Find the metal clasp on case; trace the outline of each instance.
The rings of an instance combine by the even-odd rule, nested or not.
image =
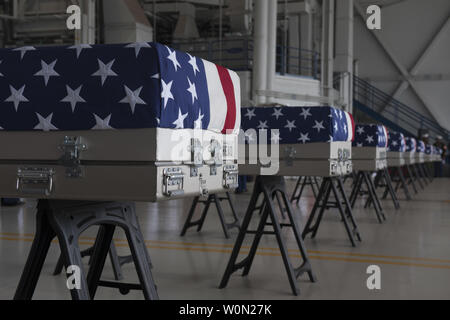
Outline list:
[[[168,197],[181,195],[184,194],[184,176],[181,168],[176,167],[174,168],[167,168],[163,170],[163,194]]]
[[[339,169],[338,171],[339,167],[337,162],[331,161],[330,164],[330,172],[331,176],[334,176],[339,175]]]
[[[211,160],[207,161],[204,163],[210,166],[210,175],[213,175],[212,176],[217,174],[217,167],[219,167],[223,165],[223,149],[220,143],[216,139],[212,139],[209,146],[209,149],[208,149],[211,154]]]
[[[81,151],[87,150],[87,145],[81,142],[81,137],[73,136],[65,136],[63,143],[58,147],[65,154],[58,160],[66,169],[66,177],[75,178],[82,177],[83,173],[82,169],[80,165],[80,155]]]
[[[191,138],[191,143],[189,147],[189,150],[191,154],[191,157],[190,162],[186,162],[184,163],[190,165],[190,176],[193,177],[198,176],[198,168],[202,166],[203,164],[203,147],[199,139],[195,138]]]
[[[223,184],[224,188],[229,189],[234,189],[238,187],[238,170],[237,165],[226,165],[224,166],[223,175]]]
[[[53,177],[55,173],[55,169],[50,168],[23,167],[25,168],[18,168],[17,172],[16,189],[20,192],[24,194],[44,195],[48,196],[52,193],[54,184]]]

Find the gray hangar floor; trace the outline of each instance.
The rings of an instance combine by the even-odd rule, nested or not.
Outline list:
[[[161,299],[450,299],[450,179],[436,179],[410,201],[404,201],[400,191],[401,209],[396,212],[390,199],[382,201],[388,220],[380,225],[372,209],[363,209],[364,201],[358,200],[354,212],[363,240],[355,249],[351,247],[338,214],[333,210],[327,211],[316,238],[305,240],[317,282],[311,284],[305,275],[298,280],[301,295],[297,297],[292,295],[275,237],[271,235],[264,235],[251,272],[247,277],[241,277],[239,273],[234,274],[225,289],[217,289],[232,249],[237,230],[231,230],[232,239],[225,239],[215,209],[209,212],[203,230],[199,233],[192,227],[183,238],[179,235],[192,200],[177,200],[160,203],[137,203],[137,209],[143,232],[153,264],[153,273]],[[35,226],[34,201],[28,201],[19,207],[2,207],[0,217],[0,299],[12,299],[32,242]],[[70,299],[70,294],[66,287],[65,274],[52,275],[60,251],[56,242],[51,247],[34,298],[39,299]],[[117,289],[99,288],[96,299],[142,299],[142,292],[132,291],[127,295],[121,295]],[[295,212],[303,227],[312,207],[314,199],[309,189],[298,206],[294,205]],[[369,290],[367,286],[367,268],[372,265],[379,265],[381,273],[381,289]],[[251,193],[232,195],[240,216],[244,214]],[[116,231],[114,238],[119,255],[129,255],[124,233]],[[298,256],[291,231],[284,228],[288,246],[293,261],[298,261]],[[137,276],[132,263],[122,266],[126,282],[137,282]],[[80,242],[82,249],[93,245],[96,229],[88,230]],[[108,258],[102,278],[113,281],[112,268]],[[288,180],[289,193],[293,190],[294,181]],[[229,208],[224,204],[225,214],[230,218]],[[201,215],[198,207],[196,215]]]

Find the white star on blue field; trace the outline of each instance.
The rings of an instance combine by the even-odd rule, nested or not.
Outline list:
[[[138,42],[129,44],[95,45],[82,44],[69,46],[51,47],[39,47],[28,46],[12,49],[0,49],[0,128],[7,130],[90,130],[148,128],[158,127],[169,128],[187,128],[208,129],[210,121],[210,100],[206,75],[203,60],[157,43]]]
[[[300,143],[302,144],[320,142],[348,141],[353,134],[353,129],[349,119],[342,110],[326,106],[318,107],[262,107],[242,108],[242,114],[241,127],[244,131],[250,129],[254,129],[259,130],[264,129],[268,130],[271,135],[270,142],[284,144],[293,144]],[[271,133],[269,129],[278,129],[280,133]],[[254,139],[253,134],[250,138]],[[249,140],[248,134],[246,139]]]

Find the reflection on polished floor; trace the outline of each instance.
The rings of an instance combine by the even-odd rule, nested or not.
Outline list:
[[[422,299],[450,299],[450,183],[450,179],[436,179],[411,201],[404,201],[400,192],[401,209],[396,212],[390,199],[382,202],[388,220],[380,226],[371,209],[363,209],[364,202],[360,199],[354,212],[363,240],[355,249],[351,247],[337,213],[332,210],[325,213],[324,219],[315,240],[309,239],[305,241],[318,282],[310,283],[304,275],[299,281],[301,294],[298,298],[292,295],[275,238],[269,235],[264,236],[249,276],[243,278],[237,273],[233,275],[227,288],[220,290],[218,286],[231,252],[237,230],[231,230],[232,239],[225,240],[215,209],[211,210],[200,234],[191,228],[184,237],[179,237],[191,200],[175,200],[157,204],[138,203],[137,207],[143,232],[154,267],[153,272],[161,299]],[[3,207],[0,214],[0,299],[12,299],[29,250],[35,228],[34,201],[29,201],[23,205],[16,207]],[[69,299],[70,295],[65,286],[65,275],[53,276],[52,272],[60,252],[55,243],[51,248],[34,299]],[[142,299],[142,292],[135,291],[123,297],[116,289],[99,288],[96,299]],[[369,276],[366,272],[369,265],[378,265],[381,269],[381,290],[368,290],[366,283]],[[314,201],[311,193],[306,193],[299,205],[294,208],[303,227]],[[250,197],[248,193],[243,195],[232,195],[239,215],[243,215]],[[129,254],[124,233],[116,232],[115,240],[119,255]],[[132,265],[122,266],[126,282],[137,281],[137,276]],[[87,231],[80,243],[82,248],[92,245],[96,230]],[[104,279],[113,280],[112,269],[108,258],[103,275]],[[284,229],[288,247],[295,248],[294,240],[289,230]],[[294,262],[299,256],[293,248],[290,252]],[[294,181],[288,181],[289,192],[294,188]],[[230,218],[229,208],[224,204],[225,214]],[[197,208],[197,217],[202,208]]]

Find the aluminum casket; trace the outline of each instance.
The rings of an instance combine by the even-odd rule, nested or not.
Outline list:
[[[352,156],[353,167],[355,171],[377,171],[387,167],[387,130],[384,126],[373,124],[357,124],[355,130],[355,140],[353,141]]]
[[[0,51],[0,72],[4,75],[0,79],[0,125],[4,130],[0,130],[0,192],[1,196],[87,200],[120,200],[153,201],[218,192],[235,187],[237,183],[237,142],[240,120],[240,94],[239,79],[236,73],[206,61],[172,49],[157,43],[134,43],[136,44],[6,49]]]
[[[404,156],[405,156],[406,147],[406,143],[405,138],[403,134],[399,132],[391,132],[391,130],[388,134],[387,162],[389,167],[400,167],[406,164]]]
[[[406,149],[404,157],[405,161],[407,165],[415,164],[417,143],[417,141],[415,138],[411,137],[405,137]]]
[[[269,107],[241,108],[242,122],[241,127],[244,131],[241,135],[239,141],[240,148],[239,155],[239,174],[260,175],[303,176],[336,176],[351,173],[352,169],[351,141],[354,134],[354,130],[352,116],[346,112],[329,106],[317,107]],[[269,153],[270,157],[264,157]]]
[[[425,161],[425,152],[426,147],[424,142],[420,140],[417,140],[416,149],[416,151],[414,155],[415,159],[415,163],[424,163]]]

